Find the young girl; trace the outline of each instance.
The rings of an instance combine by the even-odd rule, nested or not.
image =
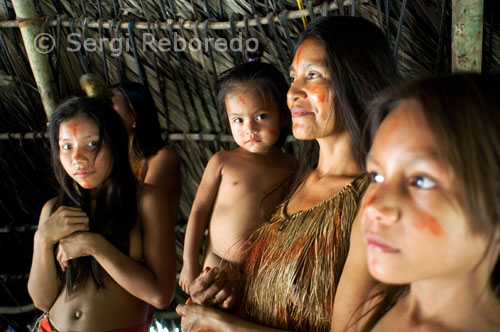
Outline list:
[[[375,297],[365,306],[371,312],[363,330],[384,331],[500,331],[500,261],[500,117],[498,111],[500,104],[500,77],[461,74],[447,77],[426,79],[401,87],[382,96],[374,108],[376,126],[382,121],[368,156],[367,169],[372,175],[372,182],[364,198],[362,226],[367,252],[367,263],[370,274],[382,283],[405,286],[380,287]]]
[[[54,168],[61,189],[58,197],[48,201],[42,209],[38,229],[35,234],[33,260],[27,287],[36,307],[47,312],[39,328],[43,331],[148,331],[153,316],[149,303],[158,308],[163,308],[168,305],[173,297],[175,286],[175,252],[173,230],[173,223],[166,223],[169,212],[162,191],[149,185],[138,185],[129,166],[126,132],[118,115],[109,107],[94,99],[74,97],[61,104],[52,115],[50,122],[50,138]]]
[[[158,121],[157,112],[152,96],[144,85],[132,82],[112,86],[113,96],[112,100],[114,109],[121,117],[129,138],[129,158],[134,174],[139,181],[155,186],[164,190],[168,198],[173,220],[176,221],[181,192],[180,158],[174,149],[166,147],[161,137],[161,129]]]
[[[219,84],[218,103],[221,116],[230,127],[234,139],[239,147],[234,150],[217,152],[208,162],[195,198],[187,227],[183,254],[184,262],[179,283],[184,291],[189,293],[189,285],[200,273],[199,253],[205,229],[209,226],[209,234],[206,245],[203,262],[203,267],[218,267],[222,262],[239,263],[243,245],[250,231],[269,220],[271,214],[288,189],[283,185],[295,169],[296,159],[290,155],[282,152],[280,148],[287,136],[290,117],[286,104],[287,83],[275,67],[257,60],[236,67],[228,71]]]

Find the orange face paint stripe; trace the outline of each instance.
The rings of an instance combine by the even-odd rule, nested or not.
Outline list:
[[[278,131],[273,129],[269,129],[268,131],[269,135],[275,137],[279,135],[279,132]]]
[[[293,96],[291,95],[287,95],[287,105],[291,110],[293,101]]]
[[[376,195],[372,196],[368,202],[363,205],[362,210],[362,214],[364,214],[366,208],[367,208],[372,205],[375,201],[376,200],[376,196],[374,196]]]
[[[245,103],[244,99],[240,96],[238,96],[239,101],[244,105],[245,105]]]
[[[300,55],[302,51],[302,46],[297,50],[296,59],[296,66],[299,67],[300,57]]]
[[[420,218],[419,222],[415,223],[414,227],[422,231],[427,230],[432,234],[436,236],[440,237],[444,235],[444,232],[439,224],[435,219],[431,217],[426,215],[422,215]]]
[[[317,97],[318,102],[324,102],[326,98],[326,89],[322,87],[318,86],[319,87],[314,87],[310,89],[311,92],[315,94],[316,94],[316,99]]]
[[[73,130],[73,135],[76,136],[78,131],[78,125],[79,124],[75,123],[73,125],[72,132]]]

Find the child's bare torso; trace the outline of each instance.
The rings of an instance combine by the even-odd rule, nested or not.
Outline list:
[[[269,221],[272,214],[287,193],[288,188],[287,184],[296,167],[296,160],[290,155],[281,152],[277,152],[271,155],[260,155],[247,152],[240,148],[235,150],[224,152],[221,174],[221,180],[213,208],[209,226],[209,236],[205,253],[204,266],[213,266],[223,260],[235,263],[240,263],[241,254],[245,247],[245,243],[252,231],[264,223]],[[213,262],[218,258],[219,262]]]

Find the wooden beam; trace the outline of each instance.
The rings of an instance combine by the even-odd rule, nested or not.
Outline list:
[[[166,21],[157,21],[151,22],[151,28],[156,28],[166,30],[170,27],[175,30],[183,29],[188,30],[193,30],[197,28],[201,31],[204,27],[204,22],[198,22],[197,26],[195,21],[166,19]],[[285,16],[289,20],[308,17],[310,13],[306,8],[301,10],[288,11]],[[230,22],[221,22],[211,21],[207,23],[207,28],[211,30],[226,30],[230,28]],[[247,22],[248,26],[266,25],[270,23],[268,17],[264,16],[265,17],[249,18]],[[314,13],[320,13],[325,6],[328,11],[336,10],[339,8],[336,2],[326,3],[326,2],[313,8]],[[0,28],[11,28],[19,26],[18,20],[10,20],[8,21],[0,21]],[[143,30],[148,30],[148,22],[138,22],[134,23],[134,29]],[[87,28],[99,29],[99,22],[95,20],[90,20],[87,25]],[[245,20],[235,21],[235,28],[245,28]],[[111,20],[102,20],[102,28],[107,29],[111,26]],[[128,29],[129,21],[121,21],[119,28],[124,30]],[[57,26],[57,20],[53,19],[48,21],[48,26]],[[69,20],[63,20],[60,24],[64,27],[70,27]],[[352,0],[345,0],[342,6],[352,6]],[[361,4],[368,4],[369,0],[356,0]],[[273,18],[274,22],[279,22],[279,17],[277,15]]]

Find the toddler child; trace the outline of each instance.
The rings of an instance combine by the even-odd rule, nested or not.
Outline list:
[[[296,168],[296,158],[280,150],[289,132],[290,113],[286,105],[287,84],[281,73],[273,66],[257,60],[231,68],[219,82],[218,107],[221,116],[229,126],[233,137],[238,147],[230,151],[220,151],[213,155],[206,167],[193,204],[186,231],[183,256],[184,262],[179,283],[185,292],[189,294],[189,285],[200,273],[199,253],[205,231],[208,227],[209,231],[203,258],[203,267],[216,267],[224,263],[239,263],[244,245],[251,231],[268,220],[287,192],[287,181]]]

